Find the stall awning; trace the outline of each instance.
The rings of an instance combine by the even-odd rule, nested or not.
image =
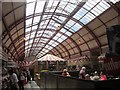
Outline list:
[[[65,60],[56,56],[49,54],[46,55],[41,58],[37,60],[39,61],[65,61]]]

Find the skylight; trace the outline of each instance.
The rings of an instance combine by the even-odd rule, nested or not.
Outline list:
[[[87,2],[72,16],[68,16],[72,14],[79,3],[80,4],[82,0],[27,0],[26,9],[26,15],[27,19],[25,23],[26,25],[26,31],[25,29],[26,36],[25,34],[26,41],[25,46],[26,52],[25,50],[26,57],[32,53],[37,56],[40,57],[40,56],[45,54],[51,50],[56,46],[61,43],[66,39],[76,32],[82,28],[82,26],[87,24],[102,13],[110,7],[110,5],[104,0],[86,0]],[[109,0],[111,1],[114,3],[115,3],[120,0]],[[58,32],[57,28],[58,26],[62,26]],[[33,46],[35,47],[39,47],[37,51],[35,52],[36,49],[33,48]],[[28,17],[30,16],[31,18]],[[42,48],[43,46],[43,50]]]

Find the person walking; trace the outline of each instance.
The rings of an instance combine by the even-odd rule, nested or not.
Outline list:
[[[10,87],[11,85],[10,90],[19,90],[18,81],[19,81],[17,75],[13,70],[14,69],[10,69],[9,72],[10,77],[9,75],[10,81]]]
[[[19,86],[20,90],[24,90],[24,83],[25,77],[22,70],[21,72],[20,70],[19,77]]]

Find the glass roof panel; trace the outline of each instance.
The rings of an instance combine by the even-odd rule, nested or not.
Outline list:
[[[98,13],[105,11],[105,7],[104,9],[99,3],[96,7],[97,8],[93,8],[97,10],[96,11],[100,12]],[[100,3],[102,3],[101,1]]]
[[[48,38],[43,38],[43,36],[40,40],[45,42],[49,40]]]
[[[105,9],[109,9],[107,8],[111,6],[103,0],[103,1],[98,4]]]
[[[48,25],[46,24],[50,21],[49,20],[45,20],[43,23],[44,24],[45,24]],[[41,24],[42,26],[42,22]]]
[[[27,34],[25,37],[26,41],[27,39],[28,41],[30,34]]]
[[[87,3],[82,7],[88,10],[89,10],[93,7],[89,2],[85,2]]]
[[[79,20],[82,16],[84,16],[88,11],[83,8],[81,8],[73,17]]]
[[[31,30],[31,26],[30,28],[26,28],[25,32],[29,32]]]
[[[52,15],[44,15],[42,19],[43,20],[49,19]]]
[[[65,17],[59,16],[59,20],[60,18],[61,22],[65,22],[63,21],[67,18]]]
[[[47,44],[43,50],[43,52],[45,48],[49,48],[49,44],[48,46]]]
[[[31,25],[32,23],[32,18],[31,18],[27,20],[26,21],[26,27]]]
[[[54,12],[55,8],[53,8],[49,10],[51,11],[49,12]]]
[[[53,6],[57,6],[57,5],[59,2],[59,0],[54,0]]]
[[[66,25],[68,26],[66,27],[70,27],[72,26],[77,22],[72,21],[74,20],[69,20]]]
[[[35,16],[33,22],[34,24],[39,22],[40,18],[40,16],[37,16],[36,18]]]
[[[60,44],[58,42],[54,42],[55,46],[56,45]]]
[[[36,26],[32,26],[32,30],[36,30],[38,26],[39,25],[34,25]]]
[[[68,31],[64,34],[68,34],[66,35],[70,36],[72,35],[72,33]]]
[[[27,3],[26,10],[26,16],[33,14],[35,5],[35,2],[32,3],[28,4]]]
[[[51,7],[54,2],[54,0],[50,0],[47,6],[47,7]]]
[[[86,18],[85,16],[84,18],[80,19],[80,23],[81,22],[85,25],[89,22]]]
[[[55,41],[51,40],[48,44],[52,45]]]
[[[63,34],[60,38],[64,40],[68,37],[65,36]]]
[[[76,5],[75,5],[68,3],[66,7],[65,6],[65,11],[66,11],[70,13],[75,9]]]
[[[60,37],[56,36],[52,39],[56,40]]]
[[[54,47],[58,45],[55,44],[50,44]]]
[[[35,34],[31,34],[30,38],[34,38]]]
[[[63,28],[61,30],[62,33],[65,33],[67,30]]]
[[[96,15],[94,15],[90,12],[83,17],[84,18],[85,17],[88,21],[89,22],[96,17],[94,16]]]
[[[63,34],[60,33],[57,33],[56,36],[59,37]]]
[[[29,40],[29,43],[32,43],[33,41],[33,39]]]
[[[104,5],[108,3],[102,0],[100,3],[100,0],[92,1],[94,0],[88,0],[88,1],[83,7],[88,11],[83,17],[79,19],[80,21],[81,22],[86,25],[88,23],[92,20],[97,16],[104,12],[105,10],[109,8],[109,6],[106,6],[104,9],[101,5],[101,2],[103,4],[104,2]],[[88,8],[88,6],[89,6],[89,7]],[[93,7],[94,7],[94,8],[93,9]],[[90,13],[91,12],[93,13]]]
[[[63,23],[66,18],[67,17],[57,16],[59,17],[55,16],[54,17],[53,19],[59,22],[59,23]]]
[[[58,42],[62,43],[61,42],[65,40],[61,38],[59,38],[58,41]]]
[[[75,33],[74,29],[70,28],[69,27],[69,31],[72,31],[70,32]]]
[[[44,37],[49,37],[48,33],[44,33],[43,36]]]
[[[79,24],[77,23],[70,28],[73,29],[75,32],[79,30],[82,26]]]
[[[102,1],[92,9],[91,12],[97,16],[101,14],[103,12],[110,7],[105,1]],[[106,6],[106,4],[107,4],[107,5]]]
[[[53,49],[53,47],[49,46],[49,50]]]
[[[88,0],[89,6],[90,4],[92,8],[102,0]]]
[[[39,0],[37,3],[35,13],[39,13],[43,11],[43,8],[45,4],[45,0]]]

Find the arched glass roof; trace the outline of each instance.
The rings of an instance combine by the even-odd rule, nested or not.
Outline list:
[[[89,24],[94,20],[96,19],[105,26],[107,25],[101,20],[105,18],[103,18],[98,17],[101,15],[106,11],[112,6],[119,2],[119,0],[26,0],[26,2],[3,2],[4,6],[3,7],[4,9],[6,4],[9,7],[3,11],[3,43],[5,50],[10,51],[9,53],[11,57],[15,59],[21,56],[18,56],[24,54],[24,57],[28,57],[32,55],[36,56],[39,58],[48,53],[56,54],[57,55],[61,57],[67,57],[73,54],[77,54],[78,52],[81,56],[82,54],[80,53],[86,51],[84,50],[89,50],[92,48],[101,46],[101,40],[97,39],[99,35],[96,34],[91,27],[87,26]],[[90,44],[93,42],[94,46]]]

